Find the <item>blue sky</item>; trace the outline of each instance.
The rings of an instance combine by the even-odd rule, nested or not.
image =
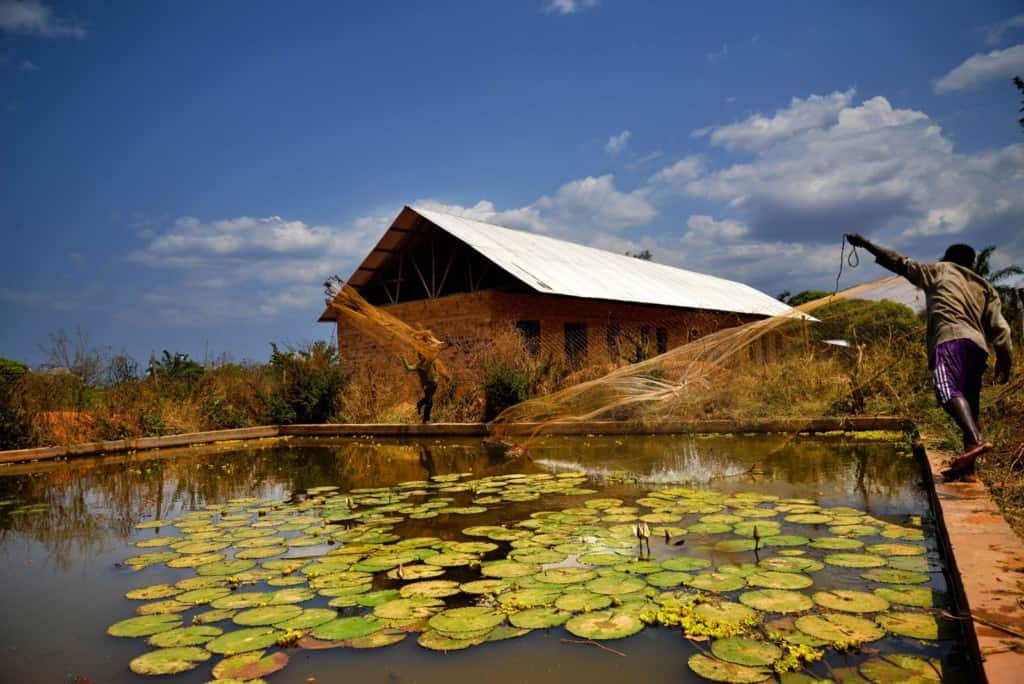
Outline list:
[[[1024,70],[1024,10],[1019,2],[693,3],[595,0],[381,3],[67,3],[36,0],[0,0],[0,213],[4,250],[0,285],[0,355],[37,363],[49,332],[81,326],[99,344],[145,359],[163,349],[262,361],[272,341],[296,343],[333,334],[328,325],[316,324],[324,276],[349,273],[404,204],[418,203],[618,251],[649,248],[657,261],[742,280],[770,293],[831,286],[843,231],[861,231],[916,256],[934,259],[950,241],[999,245],[997,265],[1024,261],[1024,133],[1016,122],[1021,99],[1009,79]],[[848,283],[879,275],[866,261]]]

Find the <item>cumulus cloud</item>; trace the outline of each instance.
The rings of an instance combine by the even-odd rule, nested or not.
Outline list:
[[[986,43],[991,46],[997,45],[1002,42],[1005,35],[1015,29],[1024,28],[1024,14],[1019,14],[1004,21],[983,27]]]
[[[835,92],[824,96],[812,95],[805,99],[793,98],[788,107],[779,110],[771,117],[755,114],[742,121],[722,126],[700,129],[693,134],[698,137],[709,136],[711,143],[732,150],[754,150],[762,148],[806,130],[817,128],[835,122],[839,114],[852,101],[855,91],[851,89],[844,92]]]
[[[49,6],[37,0],[0,0],[0,31],[50,38],[83,38],[86,34],[85,29],[74,23],[56,16]]]
[[[701,174],[704,164],[703,158],[697,155],[692,155],[683,158],[660,170],[649,178],[650,183],[655,186],[663,185],[670,186],[682,186],[686,183],[695,179]]]
[[[165,271],[180,272],[180,279],[144,293],[143,300],[160,311],[164,321],[199,324],[221,319],[241,320],[272,316],[288,310],[314,310],[322,298],[321,284],[326,277],[335,273],[346,275],[369,250],[394,217],[397,211],[364,216],[345,227],[308,224],[300,220],[290,220],[275,216],[259,218],[247,216],[206,221],[193,217],[181,217],[163,229],[150,229],[145,232],[145,244],[129,256],[130,261]]]
[[[554,194],[542,196],[527,206],[498,211],[492,202],[483,200],[470,207],[442,203],[433,199],[417,200],[417,205],[508,227],[556,235],[585,242],[588,236],[600,231],[616,231],[645,224],[657,216],[657,210],[648,198],[649,190],[644,188],[625,193],[616,187],[613,174],[597,177],[589,176],[565,183]]]
[[[877,232],[900,244],[921,241],[931,250],[950,235],[972,235],[972,239],[1006,244],[1007,227],[1024,224],[1024,198],[1018,190],[1024,182],[1024,144],[969,155],[959,154],[937,124],[922,111],[894,108],[885,97],[873,97],[858,105],[848,104],[833,114],[760,146],[747,159],[706,172],[676,188],[689,197],[718,202],[746,224],[753,239],[822,242],[833,242],[841,232]],[[791,104],[783,110],[788,118],[808,120]],[[847,96],[843,92],[819,100],[843,101]],[[810,99],[799,101],[816,110],[816,104]],[[738,140],[743,138],[743,131],[732,129]]]
[[[685,242],[709,242],[722,241],[731,242],[745,237],[749,231],[748,227],[743,223],[732,219],[717,220],[709,215],[691,215],[687,221],[687,231],[681,239]]]
[[[621,153],[627,146],[631,137],[631,131],[627,129],[622,131],[620,134],[611,136],[605,144],[605,151],[610,155],[614,157]]]
[[[933,88],[938,95],[973,88],[989,81],[1004,78],[1008,80],[1024,71],[1024,42],[1002,50],[995,50],[985,54],[975,54],[970,57],[937,80]]]
[[[573,14],[586,9],[594,7],[598,4],[598,0],[550,0],[545,7],[545,12],[564,15]]]

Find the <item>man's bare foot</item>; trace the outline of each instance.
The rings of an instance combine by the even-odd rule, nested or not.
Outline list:
[[[973,472],[974,465],[977,458],[994,447],[991,442],[985,441],[968,448],[964,453],[949,464],[949,470],[955,470],[964,473],[969,472]]]

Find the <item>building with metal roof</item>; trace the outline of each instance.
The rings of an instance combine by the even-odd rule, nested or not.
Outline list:
[[[499,328],[518,328],[531,350],[558,349],[571,361],[593,358],[600,348],[602,359],[616,361],[657,353],[723,327],[792,311],[785,303],[742,283],[523,231],[515,230],[429,209],[406,206],[347,281],[367,300],[408,322],[423,326],[465,348],[486,340]],[[339,322],[338,339],[342,356],[354,359],[373,353],[375,347]],[[336,320],[327,308],[319,320]]]

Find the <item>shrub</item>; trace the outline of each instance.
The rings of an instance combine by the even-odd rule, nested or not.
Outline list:
[[[485,370],[484,389],[485,400],[484,421],[491,421],[506,408],[526,400],[532,395],[533,383],[530,373],[526,369],[509,364],[496,361],[488,365]]]
[[[346,384],[346,378],[335,347],[327,342],[318,341],[304,348],[283,352],[273,342],[269,370],[276,383],[267,401],[270,415],[273,422],[282,424],[327,422],[337,418],[342,392]]]
[[[28,367],[15,360],[0,357],[0,449],[14,449],[24,445],[28,436],[24,428],[22,413],[13,401],[17,386],[25,375],[29,372]]]

